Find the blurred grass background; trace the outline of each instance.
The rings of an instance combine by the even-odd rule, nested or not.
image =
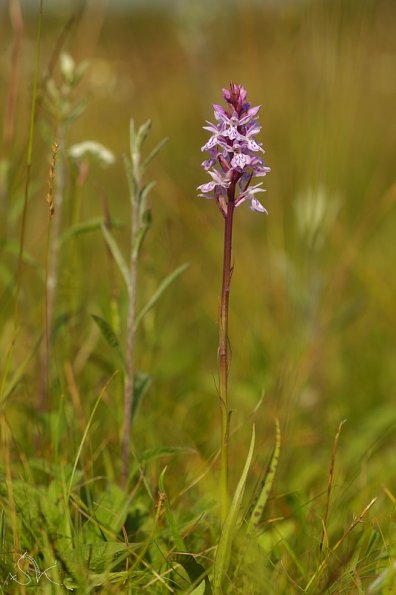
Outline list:
[[[390,534],[394,523],[394,503],[383,487],[395,495],[396,276],[395,270],[396,8],[392,0],[315,0],[300,2],[190,2],[186,0],[112,10],[111,2],[63,3],[55,10],[44,4],[41,71],[42,77],[68,21],[63,47],[78,61],[88,59],[91,65],[78,93],[89,100],[87,109],[70,131],[69,144],[89,139],[103,143],[117,155],[117,163],[104,171],[93,165],[81,193],[81,221],[102,215],[104,197],[115,220],[128,221],[127,189],[121,155],[128,149],[128,121],[153,119],[152,146],[166,135],[170,142],[153,165],[151,177],[158,182],[152,197],[153,225],[146,240],[140,272],[139,301],[143,305],[165,275],[185,261],[191,265],[145,321],[138,339],[138,368],[153,375],[153,385],[142,404],[135,425],[135,448],[164,444],[191,446],[201,453],[170,464],[170,490],[176,495],[218,445],[219,421],[216,387],[217,318],[222,256],[222,219],[214,204],[196,198],[196,186],[206,180],[200,148],[205,141],[204,119],[212,119],[211,102],[221,102],[221,88],[231,80],[245,85],[252,104],[261,104],[262,139],[271,173],[265,180],[267,218],[241,207],[236,218],[230,319],[231,363],[230,396],[233,412],[233,475],[239,475],[250,432],[252,411],[263,394],[263,403],[256,415],[260,465],[266,462],[273,442],[274,416],[281,420],[283,443],[273,502],[274,516],[302,515],[316,541],[321,531],[319,512],[306,502],[324,502],[333,439],[341,420],[348,419],[341,432],[335,479],[334,503],[338,528],[374,496],[380,496],[371,518]],[[67,312],[75,302],[73,317],[57,334],[55,363],[64,398],[69,399],[63,369],[65,361],[72,365],[84,408],[88,416],[107,370],[114,368],[111,351],[92,324],[91,313],[108,316],[112,291],[110,267],[99,231],[77,238],[78,260],[71,258],[68,247],[63,252],[57,313]],[[33,157],[32,190],[28,213],[26,250],[35,262],[23,265],[21,323],[15,350],[15,365],[27,356],[43,325],[43,272],[47,223],[46,188],[52,124],[42,105],[38,115]],[[24,177],[37,13],[22,1],[25,29],[20,50],[20,73],[15,134],[10,143],[3,143],[2,158],[10,167],[0,180],[1,230],[6,242],[18,242]],[[34,433],[29,420],[40,382],[34,357],[6,407],[16,444],[29,443]],[[16,254],[3,243],[1,271],[1,359],[3,368],[11,336]],[[5,4],[0,11],[0,113],[7,114],[14,36]],[[101,413],[100,440],[112,442],[116,454],[121,408],[114,408],[109,396]],[[126,298],[119,277],[113,282],[125,322]],[[117,231],[117,239],[127,248],[127,226]],[[71,216],[66,205],[64,227]]]

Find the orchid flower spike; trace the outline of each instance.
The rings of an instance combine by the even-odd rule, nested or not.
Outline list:
[[[200,192],[199,196],[210,199],[215,198],[222,213],[226,217],[228,204],[231,200],[236,207],[248,200],[253,211],[268,213],[265,208],[256,197],[257,193],[266,191],[261,188],[262,182],[251,186],[252,180],[256,177],[263,177],[271,170],[264,162],[261,155],[265,152],[261,145],[256,139],[256,135],[260,132],[261,128],[258,124],[258,113],[261,106],[251,107],[250,103],[246,101],[246,89],[240,85],[230,83],[230,89],[223,89],[223,96],[228,105],[224,107],[216,104],[213,105],[216,124],[209,122],[203,128],[212,134],[201,150],[209,153],[209,158],[202,163],[202,167],[209,173],[212,180],[199,186]]]

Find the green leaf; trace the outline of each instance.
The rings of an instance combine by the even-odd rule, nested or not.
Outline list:
[[[167,143],[169,139],[167,138],[163,138],[149,154],[145,159],[142,164],[141,167],[143,173],[147,167],[150,163],[156,156],[161,150],[166,143]]]
[[[139,152],[140,152],[141,148],[149,133],[152,126],[152,122],[149,118],[147,121],[140,126],[137,134],[136,141],[136,147]]]
[[[281,437],[279,422],[276,418],[276,437],[274,446],[269,464],[263,478],[260,482],[255,501],[253,504],[247,527],[247,535],[251,534],[253,530],[257,530],[260,521],[269,496],[275,476],[279,460]]]
[[[126,363],[119,342],[118,338],[111,325],[106,320],[99,316],[92,314],[91,315],[92,318],[97,325],[100,330],[103,337],[110,346],[115,349],[119,357],[121,363],[124,370],[126,369]]]
[[[163,293],[176,278],[189,267],[189,263],[185,263],[179,267],[167,276],[161,283],[159,287],[139,313],[136,318],[135,324],[137,329],[139,324],[143,318],[151,308],[153,308]]]
[[[103,235],[115,261],[117,264],[121,272],[127,287],[129,289],[130,284],[129,277],[129,272],[123,256],[113,236],[104,224],[101,227]]]
[[[106,341],[111,347],[115,348],[119,347],[119,342],[117,337],[110,324],[106,320],[99,316],[91,314],[92,319],[94,320],[101,332],[103,337]]]
[[[139,230],[135,239],[134,246],[134,255],[136,256],[138,255],[145,236],[147,232],[149,227],[148,225],[143,225],[145,226],[141,226]]]
[[[151,376],[145,373],[137,372],[134,379],[134,395],[132,411],[132,419],[135,415],[141,401],[143,397],[146,393],[151,384],[152,380]]]
[[[142,145],[144,141],[147,137],[149,130],[151,126],[151,121],[149,120],[145,123],[139,127],[137,132],[133,118],[130,122],[130,154],[132,165],[133,170],[136,174],[140,168],[140,154]]]
[[[201,581],[198,586],[194,590],[190,592],[190,595],[206,595],[206,580],[205,582]],[[213,592],[211,590],[207,592],[209,593]]]
[[[152,218],[151,211],[150,209],[147,209],[141,213],[141,221],[142,225],[148,227],[150,226],[152,222]]]
[[[195,454],[196,452],[194,449],[186,447],[172,446],[162,446],[149,449],[143,452],[139,459],[139,463],[143,464],[147,463],[164,456],[169,456],[183,454]]]
[[[93,231],[99,230],[105,223],[103,217],[99,217],[87,221],[73,226],[69,228],[62,234],[61,238],[61,242],[65,242],[77,236]],[[118,221],[111,221],[111,228],[122,228],[123,224]]]
[[[136,154],[137,146],[137,139],[135,123],[133,119],[131,119],[130,122],[130,131],[129,129],[130,136],[129,141],[130,139],[130,156],[133,164],[134,160],[134,155]]]
[[[240,511],[248,473],[252,460],[255,442],[255,429],[253,425],[251,441],[245,465],[233,497],[228,515],[225,520],[222,530],[217,550],[214,566],[214,594],[219,595],[223,593],[222,584],[228,569],[230,561],[232,544],[238,528],[238,516]]]
[[[190,595],[211,595],[212,591],[209,580],[207,576],[207,570],[201,565],[197,563],[193,555],[189,554],[174,554],[171,559],[178,562],[185,570],[190,580],[193,590],[188,589],[187,592]]]
[[[130,201],[133,206],[136,197],[137,189],[137,184],[133,174],[132,164],[128,156],[124,154],[123,157],[124,164],[128,185],[129,192],[130,196]]]
[[[155,181],[151,181],[146,184],[143,187],[140,192],[139,201],[139,210],[141,222],[142,223],[144,224],[143,215],[147,208],[146,206],[147,200],[148,195],[156,184],[156,182]],[[151,219],[149,222],[151,223]]]

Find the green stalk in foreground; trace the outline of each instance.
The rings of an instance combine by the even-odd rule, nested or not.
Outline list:
[[[229,90],[223,88],[223,96],[228,105],[224,108],[218,104],[213,105],[216,124],[209,123],[203,127],[211,133],[211,137],[201,150],[209,152],[209,158],[201,164],[211,177],[211,181],[198,187],[201,192],[200,197],[215,199],[225,220],[222,288],[220,309],[218,359],[219,371],[219,391],[221,414],[221,457],[220,490],[221,521],[224,525],[229,509],[229,489],[228,485],[230,412],[228,394],[229,352],[228,345],[228,321],[229,299],[232,270],[232,233],[234,209],[245,201],[250,201],[250,209],[259,212],[268,212],[254,195],[264,191],[261,187],[262,183],[251,185],[253,177],[265,176],[270,170],[263,161],[260,154],[265,152],[255,138],[260,129],[256,115],[261,107],[252,107],[246,100],[246,90],[242,86],[231,83]]]
[[[126,374],[124,394],[124,424],[122,442],[122,480],[125,485],[128,473],[129,450],[134,394],[135,364],[136,307],[136,294],[139,250],[150,221],[149,211],[142,207],[142,187],[141,146],[147,136],[151,123],[141,127],[137,134],[132,120],[130,131],[130,161],[126,159],[126,168],[128,177],[131,203],[131,233],[128,281],[128,305],[126,351]]]
[[[147,197],[155,183],[151,182],[144,184],[142,179],[147,166],[160,150],[167,139],[162,140],[146,158],[142,159],[141,152],[142,146],[147,137],[151,127],[151,121],[149,120],[136,130],[133,120],[130,126],[130,159],[126,158],[125,163],[129,186],[131,206],[131,234],[129,268],[125,273],[128,290],[128,306],[126,352],[126,374],[124,394],[124,423],[122,441],[122,484],[126,483],[128,474],[129,456],[133,413],[136,406],[135,399],[135,381],[136,373],[135,354],[136,332],[139,321],[136,308],[138,268],[139,256],[142,243],[151,222],[151,212],[147,205]]]

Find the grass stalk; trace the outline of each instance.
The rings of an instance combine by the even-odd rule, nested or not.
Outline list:
[[[141,183],[140,156],[139,152],[135,152],[132,162],[132,173],[134,182],[130,190],[134,193],[131,197],[131,235],[129,268],[128,301],[126,356],[127,365],[126,370],[126,378],[124,394],[124,425],[122,443],[122,483],[126,483],[128,472],[129,449],[132,418],[134,392],[135,364],[136,311],[137,286],[139,245],[140,224],[139,213],[139,197],[141,193]]]
[[[54,195],[53,214],[53,220],[50,241],[50,258],[47,283],[48,317],[48,334],[51,339],[54,317],[54,310],[57,291],[59,271],[60,233],[61,229],[62,215],[64,198],[65,180],[66,177],[64,155],[65,147],[65,127],[60,123],[58,131],[58,142],[60,150],[63,154],[58,161],[56,169],[56,183]]]
[[[58,145],[54,142],[51,149],[51,159],[49,171],[48,182],[47,202],[48,208],[48,221],[47,232],[46,251],[45,274],[45,298],[44,302],[45,332],[45,344],[42,353],[42,381],[44,385],[42,389],[42,407],[44,404],[44,400],[48,394],[49,378],[49,365],[50,343],[50,334],[51,330],[49,326],[48,307],[48,289],[49,285],[48,281],[49,275],[50,251],[50,244],[52,225],[51,225],[54,212],[54,198],[53,200],[56,160]]]
[[[51,353],[52,347],[51,345],[54,321],[54,313],[58,282],[59,270],[60,237],[66,172],[63,154],[57,161],[56,156],[58,148],[64,153],[65,141],[65,128],[61,122],[58,128],[58,143],[53,144],[49,183],[50,193],[47,197],[49,212],[49,217],[47,237],[46,260],[45,312],[46,343],[42,353],[42,382],[40,398],[40,410],[44,411],[49,405],[49,384]],[[55,190],[54,185],[55,175],[56,179]]]
[[[354,518],[352,522],[340,538],[333,547],[329,549],[329,551],[326,556],[319,565],[314,573],[311,577],[306,586],[304,590],[305,593],[312,593],[312,588],[316,583],[318,579],[328,564],[331,558],[335,553],[340,546],[351,532],[358,524],[362,523],[364,518],[369,511],[375,503],[377,501],[377,497],[374,497],[358,516],[354,516]]]
[[[325,511],[323,521],[323,526],[319,549],[320,553],[322,552],[324,543],[327,545],[327,525],[329,513],[330,503],[331,494],[333,485],[335,464],[336,455],[339,439],[342,427],[347,420],[343,420],[339,425],[338,430],[336,434],[334,439],[331,460],[329,472],[329,476],[327,490]]]

